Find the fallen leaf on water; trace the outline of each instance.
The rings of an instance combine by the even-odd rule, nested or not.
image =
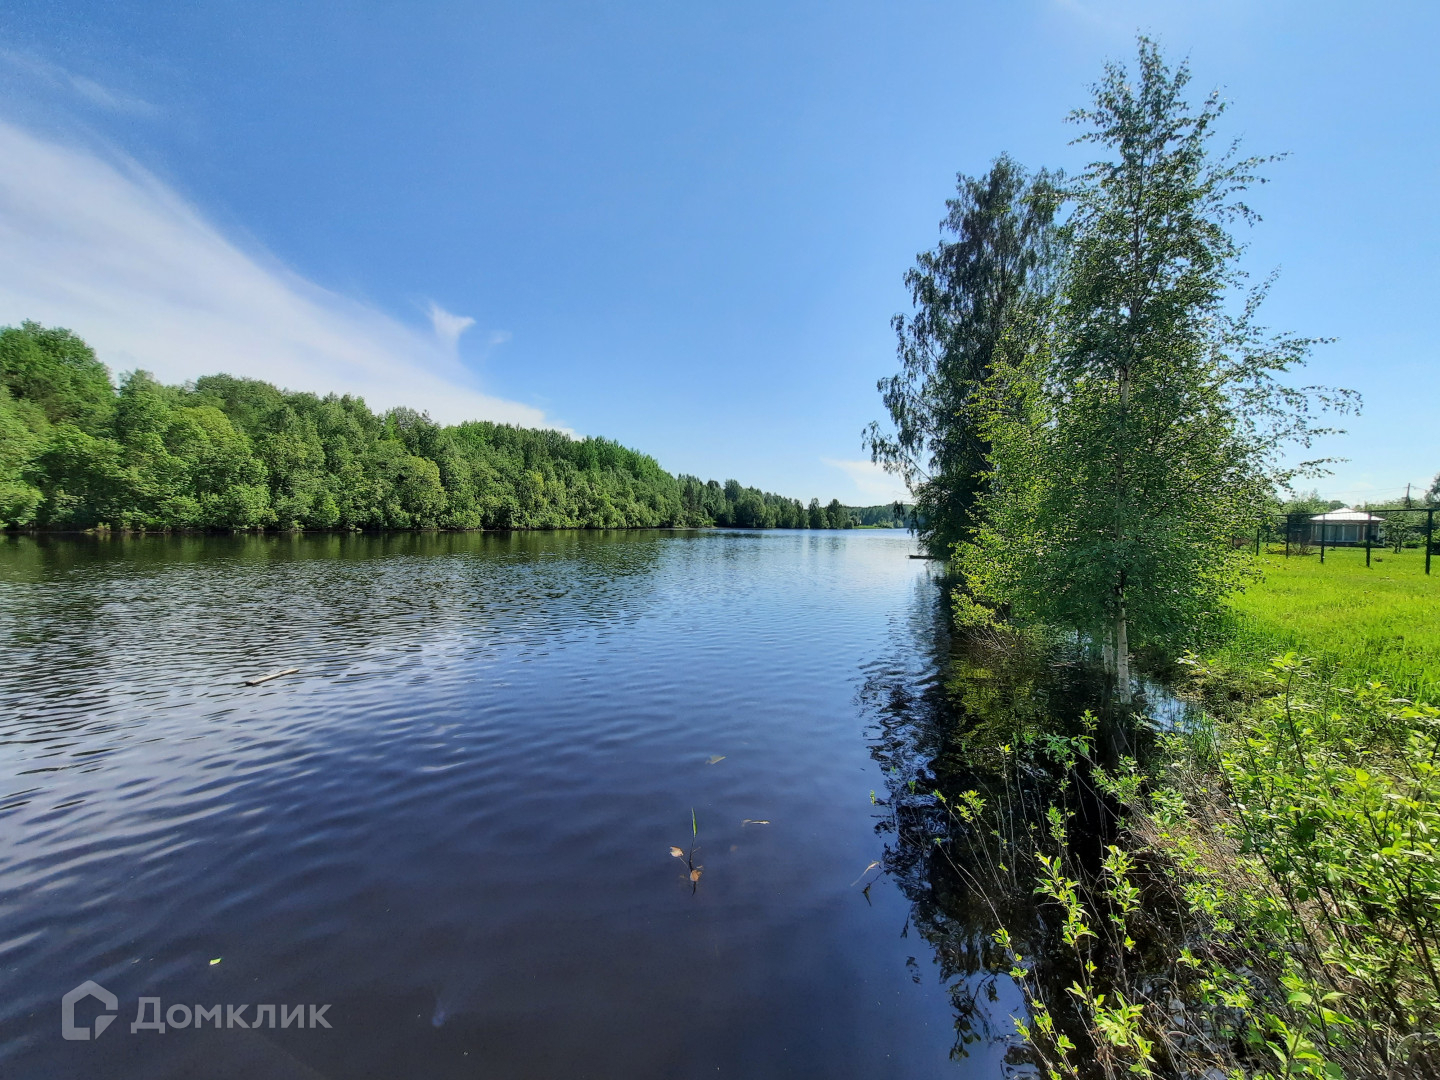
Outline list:
[[[742,822],[742,827],[749,824],[764,825],[768,825],[772,823],[768,820],[764,819],[744,819]]]
[[[851,883],[851,887],[859,882],[872,870],[882,865],[877,861],[872,861],[862,872],[862,873],[855,881]]]
[[[685,852],[679,847],[675,846],[671,846],[669,850],[672,856],[678,858],[684,858]]]
[[[713,755],[709,758],[708,758],[706,763],[712,765],[726,759],[726,755]]]
[[[219,964],[223,958],[214,958],[209,961],[209,965],[212,966]]]
[[[697,867],[690,870],[689,878],[691,882],[696,882],[700,879],[703,868]]]

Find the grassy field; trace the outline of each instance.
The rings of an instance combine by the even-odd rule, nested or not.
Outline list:
[[[1372,552],[1372,566],[1366,568],[1364,549],[1328,549],[1323,566],[1317,552],[1286,559],[1278,548],[1259,557],[1264,578],[1232,598],[1231,607],[1240,617],[1237,638],[1221,650],[1221,658],[1242,667],[1279,652],[1295,649],[1334,668],[1342,681],[1381,679],[1399,691],[1432,701],[1440,700],[1440,556],[1432,556],[1432,576],[1424,576],[1424,552],[1411,549],[1398,555],[1377,549]]]

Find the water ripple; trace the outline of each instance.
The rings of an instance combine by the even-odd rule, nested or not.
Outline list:
[[[915,604],[934,593],[900,533],[646,533],[0,540],[0,950],[7,993],[0,1000],[0,1072],[21,1076],[316,1075],[331,1076],[951,1076],[952,1019],[943,987],[911,982],[904,898],[881,883],[863,898],[849,883],[880,852],[861,686],[905,672]],[[140,994],[177,1002],[330,1002],[333,1031],[129,1033]],[[60,994],[89,977],[118,994],[130,1011],[94,1044],[62,1042],[54,1024]],[[703,876],[695,890],[668,847],[690,844],[693,809]],[[243,678],[292,666],[300,673],[248,688]]]

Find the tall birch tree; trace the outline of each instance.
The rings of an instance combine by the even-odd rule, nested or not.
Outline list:
[[[1060,297],[1041,334],[1009,337],[987,396],[986,439],[992,444],[985,524],[958,559],[973,592],[1026,618],[1082,628],[1101,646],[1122,702],[1130,702],[1130,655],[1137,644],[1181,646],[1247,572],[1233,538],[1251,533],[1275,484],[1295,473],[1278,465],[1281,448],[1324,432],[1310,423],[1313,408],[1345,404],[1345,397],[1286,386],[1279,378],[1305,359],[1313,339],[1270,335],[1254,322],[1266,286],[1245,292],[1232,225],[1255,217],[1241,199],[1263,159],[1237,157],[1234,143],[1218,154],[1211,149],[1223,105],[1214,93],[1193,110],[1183,96],[1191,75],[1184,64],[1171,71],[1153,42],[1141,37],[1134,77],[1121,64],[1108,65],[1091,104],[1070,117],[1088,129],[1078,140],[1110,152],[1087,168],[1073,188],[1067,263]]]

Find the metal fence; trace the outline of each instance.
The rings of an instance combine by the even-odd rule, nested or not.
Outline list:
[[[1327,547],[1341,546],[1332,539],[1337,535],[1335,531],[1352,523],[1328,522],[1314,520],[1318,515],[1307,513],[1292,513],[1283,515],[1284,525],[1285,557],[1290,557],[1292,543],[1305,544],[1318,527],[1320,560],[1324,564]],[[1388,527],[1391,515],[1424,515],[1425,574],[1430,575],[1434,540],[1435,515],[1440,506],[1361,511],[1372,516],[1380,516]],[[1367,567],[1371,565],[1372,548],[1377,545],[1378,522],[1366,521],[1363,528]],[[1255,550],[1258,556],[1267,524],[1262,524],[1256,528]],[[1363,542],[1347,542],[1343,546],[1359,547]]]

